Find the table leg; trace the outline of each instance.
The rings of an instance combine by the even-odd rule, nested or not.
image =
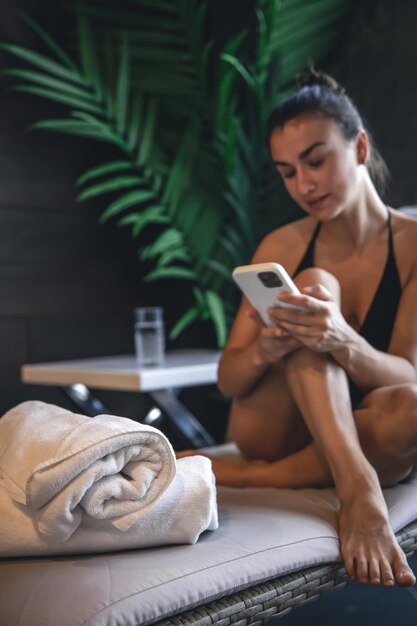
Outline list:
[[[100,400],[92,395],[89,389],[84,384],[75,384],[72,385],[61,387],[61,389],[82,412],[89,417],[94,417],[100,414],[109,414],[109,412]]]
[[[148,392],[158,408],[163,412],[188,445],[194,448],[198,448],[215,445],[215,440],[207,431],[201,423],[189,412],[172,391],[163,389]]]
[[[159,427],[160,421],[165,417],[184,441],[186,445],[195,448],[215,445],[215,440],[204,427],[180,401],[173,391],[163,389],[147,392],[156,405],[139,422]],[[91,417],[101,414],[110,414],[108,410],[100,400],[96,398],[84,384],[76,384],[60,388],[83,413]]]

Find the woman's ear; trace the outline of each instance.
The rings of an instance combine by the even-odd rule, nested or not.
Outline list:
[[[363,129],[358,131],[356,139],[356,149],[358,164],[365,164],[369,161],[370,155],[370,151],[369,138],[367,132]]]

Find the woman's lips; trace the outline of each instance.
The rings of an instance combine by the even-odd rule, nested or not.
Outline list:
[[[320,197],[308,200],[307,203],[310,207],[315,208],[321,206],[322,203],[328,198],[330,194],[325,194],[321,196]]]

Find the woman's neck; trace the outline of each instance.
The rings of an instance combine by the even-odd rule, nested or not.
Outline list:
[[[358,189],[356,196],[349,206],[346,206],[342,212],[332,220],[323,223],[321,229],[321,236],[322,240],[328,237],[335,241],[340,240],[344,245],[349,244],[357,250],[361,249],[369,240],[380,237],[382,232],[386,231],[387,215],[388,209],[378,194],[370,177],[366,169],[364,170],[363,177],[359,182]]]

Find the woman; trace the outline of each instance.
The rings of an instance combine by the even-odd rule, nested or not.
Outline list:
[[[244,298],[219,366],[219,386],[223,393],[234,398],[230,421],[230,433],[246,460],[237,463],[215,460],[212,465],[219,483],[232,486],[321,487],[335,485],[341,504],[339,523],[342,556],[349,575],[362,581],[389,586],[414,584],[415,578],[391,530],[381,488],[411,476],[417,464],[417,221],[386,207],[378,194],[369,174],[372,157],[367,133],[353,103],[331,77],[309,71],[299,91],[280,104],[270,117],[270,152],[289,193],[308,216],[272,232],[259,245],[252,262],[279,261],[293,277],[302,295],[282,294],[280,300],[302,307],[302,311],[271,307],[269,313],[275,327],[265,327]]]

